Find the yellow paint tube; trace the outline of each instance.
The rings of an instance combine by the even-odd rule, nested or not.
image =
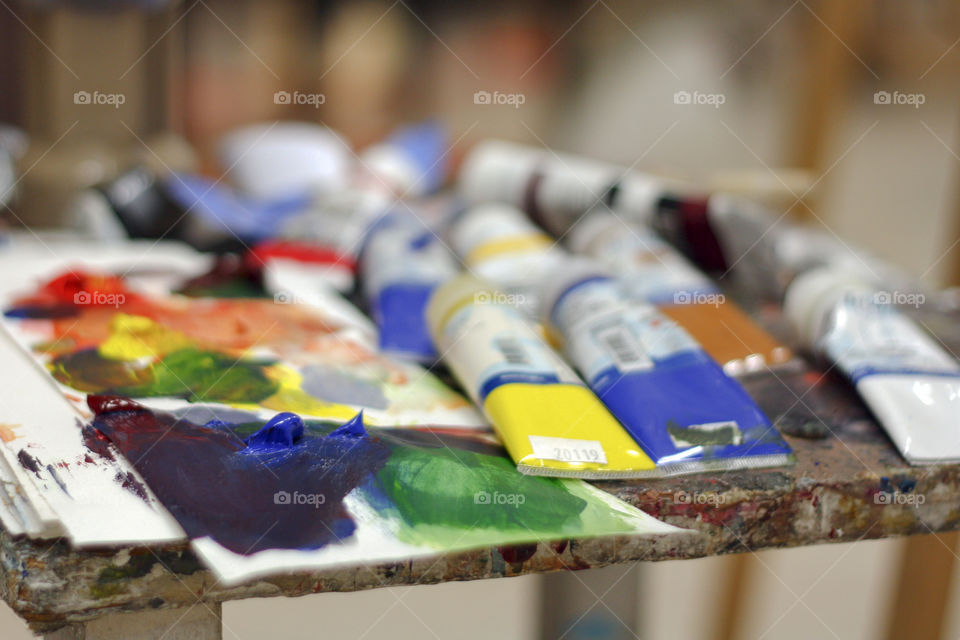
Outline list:
[[[488,281],[510,297],[510,302],[536,322],[540,319],[537,297],[545,281],[559,265],[569,259],[568,254],[551,238],[529,221],[522,211],[509,205],[498,203],[491,203],[474,207],[464,213],[453,225],[450,231],[451,244],[470,272]]]
[[[520,471],[527,474],[594,479],[643,477],[656,475],[655,465],[593,393],[539,335],[530,321],[510,303],[508,296],[475,277],[463,274],[444,284],[434,292],[427,309],[428,323],[438,351],[466,391],[488,417]]]

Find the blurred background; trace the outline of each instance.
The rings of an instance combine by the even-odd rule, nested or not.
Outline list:
[[[717,188],[742,191],[888,259],[932,286],[960,285],[960,83],[960,3],[934,0],[802,0],[657,3],[641,0],[436,2],[425,0],[308,1],[304,0],[95,0],[80,2],[0,0],[0,123],[16,126],[0,135],[12,176],[0,187],[1,225],[39,229],[63,225],[66,205],[79,189],[106,181],[137,162],[164,169],[189,170],[229,182],[229,167],[219,166],[215,151],[219,137],[244,124],[296,119],[329,126],[358,152],[400,125],[432,117],[447,126],[454,166],[475,141],[497,136],[582,154]],[[642,637],[874,638],[885,630],[906,543],[891,540],[758,553],[746,560],[718,558],[619,568],[609,575],[639,589],[638,626]],[[224,608],[225,637],[508,638],[535,637],[540,614],[538,597],[550,577],[532,576],[518,579],[228,603]],[[567,638],[609,637],[599,604]],[[30,637],[25,626],[5,608],[0,615],[0,637]],[[943,535],[931,555],[952,563],[955,538]],[[960,636],[960,607],[950,606],[943,637]],[[748,605],[731,613],[728,592],[740,588]],[[949,602],[960,605],[960,590],[953,590]]]

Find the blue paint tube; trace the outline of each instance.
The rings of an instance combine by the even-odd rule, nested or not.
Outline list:
[[[563,346],[566,356],[579,369],[594,392],[667,476],[704,471],[779,466],[793,462],[792,450],[746,392],[685,331],[653,306],[627,294],[619,282],[588,262],[571,262],[558,272],[543,298],[543,310],[549,330]]]
[[[362,290],[370,313],[379,328],[379,349],[396,357],[425,363],[435,361],[436,353],[427,325],[425,314],[428,301],[435,288],[459,271],[452,255],[434,233],[414,216],[395,213],[384,218],[374,225],[367,235],[360,258],[360,273]]]
[[[360,156],[362,165],[374,174],[378,180],[386,183],[398,196],[424,196],[436,191],[446,180],[449,170],[447,155],[449,148],[449,139],[443,126],[438,121],[426,121],[418,124],[401,127],[395,131],[382,142],[365,149]]]

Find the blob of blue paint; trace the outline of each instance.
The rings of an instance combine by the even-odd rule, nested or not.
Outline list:
[[[296,413],[284,412],[276,415],[261,428],[244,441],[249,449],[277,449],[288,448],[300,441],[304,432],[303,420]]]

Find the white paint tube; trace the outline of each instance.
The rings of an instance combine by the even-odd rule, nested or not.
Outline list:
[[[831,363],[849,379],[906,460],[913,465],[960,462],[960,363],[892,303],[887,292],[877,290],[858,276],[833,268],[820,267],[801,274],[787,288],[784,310],[805,346]]]
[[[562,235],[588,211],[603,204],[634,221],[648,221],[653,214],[660,198],[666,194],[669,185],[658,178],[616,165],[569,154],[561,154],[548,150],[497,140],[491,140],[480,144],[471,151],[461,170],[459,187],[464,198],[473,203],[497,201],[508,203],[523,210],[537,223],[555,235]]]

